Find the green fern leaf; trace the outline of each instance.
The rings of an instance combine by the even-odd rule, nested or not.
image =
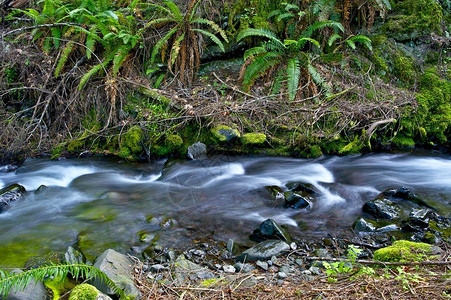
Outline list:
[[[328,46],[331,47],[333,43],[337,40],[341,38],[342,37],[338,34],[334,34],[329,38],[328,42]]]
[[[263,29],[259,29],[249,28],[239,32],[237,36],[237,41],[239,41],[247,37],[264,37],[269,39],[274,42],[278,43],[281,45],[283,45],[282,41],[281,41],[277,38],[273,32]]]
[[[113,62],[112,72],[113,76],[116,76],[118,74],[119,70],[128,54],[132,50],[132,46],[130,44],[126,44],[119,47],[114,57]]]
[[[274,95],[275,95],[279,94],[283,86],[283,84],[285,77],[283,70],[280,70],[278,71],[273,84],[271,93]]]
[[[55,74],[54,74],[56,78],[58,77],[61,71],[64,67],[71,53],[74,48],[75,44],[73,41],[69,41],[66,45],[66,47],[62,50],[60,58],[55,69]]]
[[[288,80],[287,84],[288,88],[289,100],[292,101],[294,100],[296,96],[299,83],[300,75],[301,72],[300,67],[299,59],[296,57],[289,59],[287,63],[287,80]]]
[[[51,30],[53,42],[54,48],[57,49],[59,48],[61,39],[62,32],[60,28],[56,27],[52,27]]]
[[[280,55],[275,52],[269,52],[259,56],[246,68],[243,79],[243,87],[247,90],[259,76],[263,75],[269,68],[279,63]]]
[[[354,50],[356,50],[356,46],[354,41],[349,39],[350,40],[346,40],[346,43]]]
[[[307,68],[309,72],[312,77],[313,81],[318,85],[322,85],[324,82],[324,80],[320,74],[313,65],[309,63],[307,67]]]
[[[183,20],[183,16],[180,10],[176,4],[175,4],[171,1],[164,1],[164,4],[168,7],[171,12],[171,13],[175,18],[177,21],[181,21]]]
[[[174,19],[170,17],[164,17],[166,18],[161,18],[155,19],[147,23],[144,27],[144,29],[155,26],[156,25],[163,25],[169,23],[174,22]]]
[[[91,27],[89,31],[92,34],[88,35],[87,35],[85,44],[86,50],[86,55],[87,59],[90,59],[95,50],[95,46],[96,40],[93,36],[97,36],[97,32],[98,32],[97,28],[95,25]]]
[[[160,86],[166,75],[166,73],[164,73],[160,75],[159,76],[156,81],[154,85],[154,88],[158,89]]]
[[[180,50],[180,44],[183,40],[185,37],[185,33],[183,33],[175,40],[172,46],[171,51],[170,58],[171,56],[171,63],[170,61],[171,66],[174,65],[175,62]]]
[[[215,32],[218,32],[225,41],[228,42],[227,36],[225,31],[219,27],[216,23],[210,20],[201,18],[197,18],[193,20],[192,19],[192,23],[203,24],[209,25]]]
[[[287,13],[284,13],[278,16],[277,18],[277,22],[279,22],[286,19],[290,19],[294,17],[295,16],[294,14],[290,12],[285,12]]]
[[[372,43],[371,39],[363,35],[357,35],[348,39],[347,42],[350,47],[355,50],[356,48],[355,43],[358,42],[364,45],[371,51],[372,51]]]
[[[254,47],[249,49],[245,51],[243,58],[244,62],[245,61],[250,58],[254,56],[262,54],[268,51],[267,50],[265,47],[259,46],[258,47]]]
[[[276,10],[274,10],[269,13],[267,17],[268,21],[269,20],[273,17],[279,15],[283,13],[282,10],[278,9]]]
[[[107,64],[107,62],[103,62],[103,63],[98,64],[91,68],[88,72],[83,75],[78,86],[78,90],[81,90],[84,86],[89,80],[89,79],[95,75],[104,68]]]
[[[311,38],[305,37],[301,37],[298,41],[299,45],[302,47],[306,42],[310,42],[316,46],[320,49],[320,43],[316,40]]]
[[[310,37],[312,36],[314,31],[321,29],[325,27],[333,27],[333,28],[342,32],[344,32],[344,28],[342,24],[338,22],[330,20],[328,20],[326,21],[316,22],[308,27],[304,32],[302,35],[302,37]]]
[[[225,49],[223,43],[213,34],[207,31],[200,29],[192,29],[192,31],[195,31],[207,36],[217,45],[218,45],[222,52],[225,52]]]
[[[166,43],[169,38],[180,29],[178,27],[174,27],[176,28],[171,29],[163,38],[158,41],[156,45],[155,45],[151,54],[151,59],[150,63],[153,64],[155,61],[156,56],[161,49],[164,43]]]

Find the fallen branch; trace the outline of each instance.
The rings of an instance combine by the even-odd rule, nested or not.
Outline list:
[[[321,257],[305,257],[306,260],[310,260],[310,261],[314,260],[323,261],[333,261],[357,263],[369,265],[383,265],[388,266],[392,265],[397,266],[414,266],[437,265],[451,265],[451,261],[433,261],[411,262],[386,262],[370,260],[354,260],[343,258]]]
[[[391,119],[382,120],[372,123],[367,132],[367,139],[369,140],[371,137],[373,133],[377,126],[389,123],[391,123],[397,121],[393,118],[389,118]]]

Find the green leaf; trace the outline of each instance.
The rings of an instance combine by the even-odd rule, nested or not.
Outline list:
[[[183,40],[185,37],[185,33],[182,33],[174,42],[172,46],[171,53],[170,58],[171,56],[171,63],[170,61],[171,66],[174,65],[174,64],[179,53],[180,48],[180,44]]]
[[[164,79],[166,75],[166,73],[164,73],[160,75],[159,76],[156,81],[154,85],[154,88],[158,89],[160,87],[161,83]]]
[[[352,37],[347,40],[348,46],[349,44],[352,49],[356,49],[355,44],[355,42],[358,42],[364,45],[371,51],[372,51],[372,40],[367,37],[363,35],[357,35]]]
[[[328,46],[331,47],[333,43],[337,40],[341,38],[341,36],[340,35],[335,33],[336,34],[334,34],[329,38],[328,42]]]
[[[225,31],[219,27],[216,23],[210,20],[201,18],[197,18],[193,20],[192,19],[192,23],[203,24],[209,25],[215,32],[218,32],[225,41],[228,42],[227,36]]]
[[[153,50],[151,54],[151,59],[150,63],[153,64],[155,61],[156,56],[165,42],[176,32],[180,29],[178,27],[174,27],[176,28],[171,29],[163,38],[159,40],[155,46],[154,45]]]
[[[98,31],[96,26],[92,26],[89,31],[92,34],[87,35],[85,44],[86,50],[86,55],[87,59],[90,59],[92,54],[95,50],[95,45],[96,39],[92,36],[95,36],[96,35]]]
[[[176,4],[175,4],[171,1],[164,1],[164,4],[168,7],[172,14],[175,18],[179,22],[183,20],[183,16],[180,11]]]
[[[66,45],[66,46],[62,51],[60,57],[60,58],[55,69],[55,77],[58,77],[61,71],[64,67],[75,45],[76,44],[72,41],[69,41]]]
[[[298,42],[301,46],[305,44],[306,41],[310,42],[316,46],[320,49],[320,43],[316,40],[311,38],[305,37],[301,37],[298,41]]]
[[[294,100],[296,96],[299,83],[300,75],[301,72],[300,67],[299,59],[296,57],[289,59],[287,63],[287,80],[288,80],[287,84],[288,88],[289,100],[292,101]]]
[[[127,44],[119,47],[118,50],[117,50],[113,60],[113,65],[112,72],[113,76],[116,76],[126,57],[128,55],[132,48],[131,45]]]
[[[215,44],[219,46],[220,49],[224,52],[225,52],[225,49],[223,43],[213,34],[207,31],[200,29],[192,29],[192,31],[195,31],[203,34],[204,35],[208,36]]]
[[[243,79],[243,85],[245,89],[248,89],[258,77],[265,73],[269,68],[280,63],[280,55],[276,52],[269,52],[259,56],[246,68]]]
[[[327,27],[333,27],[333,28],[342,32],[344,32],[344,28],[342,24],[339,22],[334,21],[330,20],[325,20],[327,21],[316,22],[308,27],[301,36],[304,37],[310,37],[312,36],[314,31]]]
[[[243,57],[244,61],[245,61],[251,57],[262,54],[268,51],[265,49],[267,48],[260,46],[256,47],[254,47],[247,50],[245,52]]]
[[[83,87],[91,77],[95,75],[105,67],[109,61],[107,62],[105,62],[98,64],[91,68],[88,72],[83,75],[78,86],[78,90],[81,90]]]
[[[247,37],[264,37],[269,39],[283,46],[283,43],[277,38],[273,32],[263,29],[259,29],[249,28],[239,32],[237,36],[237,41],[239,41]]]
[[[58,49],[60,44],[62,32],[60,28],[56,27],[51,27],[51,31],[53,40],[53,42],[55,49]]]
[[[290,19],[294,17],[295,16],[294,14],[290,12],[285,12],[287,13],[282,14],[277,17],[277,22],[279,22],[286,19]]]

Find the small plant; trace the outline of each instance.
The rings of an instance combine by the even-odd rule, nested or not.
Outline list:
[[[414,283],[420,283],[421,279],[421,276],[415,273],[410,273],[405,271],[404,268],[400,266],[396,268],[398,275],[394,278],[402,283],[403,289],[407,290],[411,290],[411,284]]]
[[[326,269],[326,274],[329,276],[328,281],[331,282],[336,282],[337,280],[335,277],[341,274],[348,274],[354,269],[353,265],[355,262],[358,256],[363,250],[353,245],[349,245],[347,253],[347,258],[352,261],[350,262],[344,262],[346,261],[327,263],[329,262],[323,262],[323,264]]]

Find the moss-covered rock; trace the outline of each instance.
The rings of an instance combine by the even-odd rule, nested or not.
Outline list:
[[[241,142],[245,145],[260,145],[266,142],[266,135],[262,133],[245,133],[241,138]]]
[[[89,284],[84,283],[84,284],[77,285],[71,292],[70,295],[69,300],[96,300],[97,296],[100,292],[95,287]]]
[[[241,134],[238,130],[225,125],[219,125],[211,129],[211,132],[213,136],[218,142],[225,143],[230,142],[238,138],[240,138]]]
[[[392,245],[375,251],[373,259],[378,261],[391,262],[423,261],[427,258],[430,258],[434,256],[434,250],[437,248],[425,243],[420,243],[403,240],[398,240],[400,241],[395,241]]]
[[[143,133],[142,129],[138,126],[132,126],[126,133],[121,136],[118,156],[119,156],[128,160],[136,160],[139,156],[142,151],[143,151],[142,147]]]

